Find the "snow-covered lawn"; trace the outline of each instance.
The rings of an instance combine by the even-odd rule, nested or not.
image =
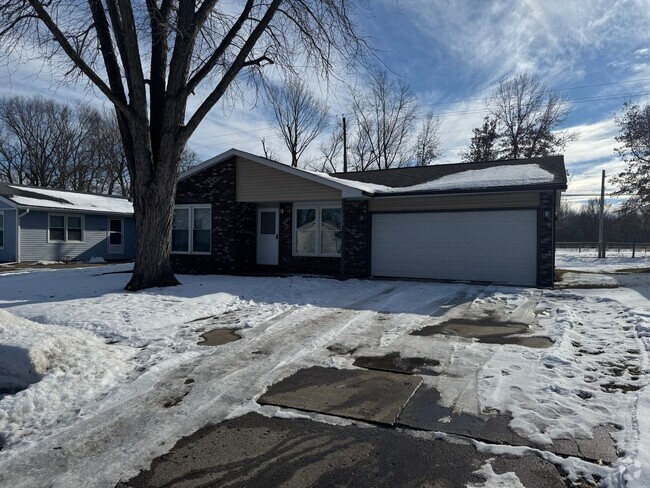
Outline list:
[[[268,386],[304,367],[315,365],[350,368],[356,355],[379,355],[397,350],[404,356],[422,356],[439,359],[441,375],[424,377],[426,382],[440,390],[443,402],[467,413],[498,411],[512,414],[512,428],[520,435],[543,443],[568,436],[589,434],[595,425],[614,424],[622,429],[615,436],[622,458],[611,468],[572,459],[563,463],[571,475],[596,473],[612,486],[619,486],[625,477],[636,478],[637,486],[650,486],[650,388],[646,387],[650,341],[650,274],[638,272],[632,285],[609,289],[573,289],[545,291],[535,311],[537,318],[530,333],[550,337],[556,342],[548,349],[486,344],[449,336],[418,337],[408,332],[436,323],[438,317],[463,301],[469,310],[495,310],[514,318],[538,291],[522,288],[393,281],[343,281],[315,278],[257,278],[218,276],[180,276],[183,286],[132,293],[122,292],[129,264],[94,268],[16,272],[0,275],[0,382],[23,390],[0,398],[0,486],[113,486],[121,479],[128,479],[183,437],[205,426],[255,410],[267,415],[296,416],[296,412],[259,406],[255,401]],[[201,333],[216,327],[237,327],[243,339],[215,348],[196,345]],[[589,263],[566,256],[563,263],[591,269]],[[357,347],[355,355],[340,353]],[[311,415],[322,422],[334,419]]]

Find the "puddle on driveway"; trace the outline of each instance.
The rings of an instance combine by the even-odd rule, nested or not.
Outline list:
[[[452,319],[437,325],[428,326],[410,333],[415,336],[449,335],[467,338],[474,338],[483,343],[496,344],[509,344],[520,345],[533,348],[545,348],[549,347],[553,344],[552,340],[546,337],[538,336],[533,337],[517,336],[528,331],[528,325],[521,323],[496,322],[492,319]]]
[[[235,329],[214,329],[201,335],[200,338],[204,340],[198,342],[198,345],[203,346],[218,346],[241,339],[240,335],[236,334]]]
[[[367,369],[385,371],[399,373],[412,374],[439,375],[433,368],[440,365],[439,361],[432,359],[417,357],[408,357],[402,358],[399,352],[394,352],[381,356],[364,356],[356,358],[353,365],[355,366]]]

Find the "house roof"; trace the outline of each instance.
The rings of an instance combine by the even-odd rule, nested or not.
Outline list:
[[[375,186],[374,196],[401,194],[438,193],[489,191],[500,191],[530,189],[567,189],[566,171],[563,156],[552,156],[519,160],[507,160],[484,162],[445,164],[420,167],[409,167],[358,172],[337,173],[331,174],[335,179],[353,181]]]
[[[477,192],[512,191],[531,189],[566,189],[567,183],[563,156],[556,156],[524,159],[469,163],[443,164],[429,166],[328,174],[297,168],[266,158],[233,148],[188,170],[180,175],[179,180],[187,178],[209,167],[222,162],[232,157],[237,156],[344,191],[342,197],[362,196],[383,196]]]
[[[124,197],[58,190],[54,190],[36,187],[31,187],[0,182],[0,197],[17,207],[35,209],[69,211],[74,211],[88,213],[99,213],[133,215],[133,204]]]

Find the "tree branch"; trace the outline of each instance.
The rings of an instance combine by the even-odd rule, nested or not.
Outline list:
[[[46,27],[52,34],[61,47],[78,69],[87,76],[90,80],[115,106],[119,110],[126,116],[130,116],[131,112],[127,104],[117,96],[93,69],[85,62],[81,56],[70,44],[65,36],[45,9],[42,3],[37,0],[28,0],[30,4],[40,19]]]
[[[228,70],[224,75],[218,85],[202,103],[181,131],[182,140],[187,141],[191,135],[214,105],[219,101],[224,94],[227,88],[244,66],[247,58],[259,39],[267,28],[282,2],[282,0],[273,0],[261,20],[252,32]]]
[[[214,52],[203,65],[191,78],[187,84],[187,88],[188,92],[193,92],[203,79],[213,70],[217,63],[222,57],[237,35],[248,18],[254,4],[254,0],[248,0],[242,12],[237,20],[232,26],[217,48]]]

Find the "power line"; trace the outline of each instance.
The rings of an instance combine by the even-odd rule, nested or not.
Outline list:
[[[598,101],[603,101],[622,98],[650,95],[650,91],[638,92],[579,98],[568,98],[566,102],[575,103],[584,103]],[[443,118],[465,115],[472,115],[490,112],[485,108],[471,109],[436,113],[436,115]],[[227,137],[243,134],[270,130],[266,128],[253,129],[197,138],[192,138],[192,142],[203,140]],[[650,78],[639,78],[639,79],[614,82],[565,88],[559,90],[569,90],[631,83],[650,80]],[[424,107],[473,101],[484,101],[490,98],[474,98],[472,99],[460,99],[455,101],[443,102],[437,102],[420,105]],[[214,144],[215,147],[233,144],[249,142],[259,140],[259,138],[234,141],[223,144]],[[266,139],[277,138],[278,136],[261,136]],[[601,139],[580,139],[584,141],[595,140],[606,140],[607,138]],[[353,115],[351,112],[347,112],[341,115]],[[211,145],[205,145],[202,147],[211,147]]]

